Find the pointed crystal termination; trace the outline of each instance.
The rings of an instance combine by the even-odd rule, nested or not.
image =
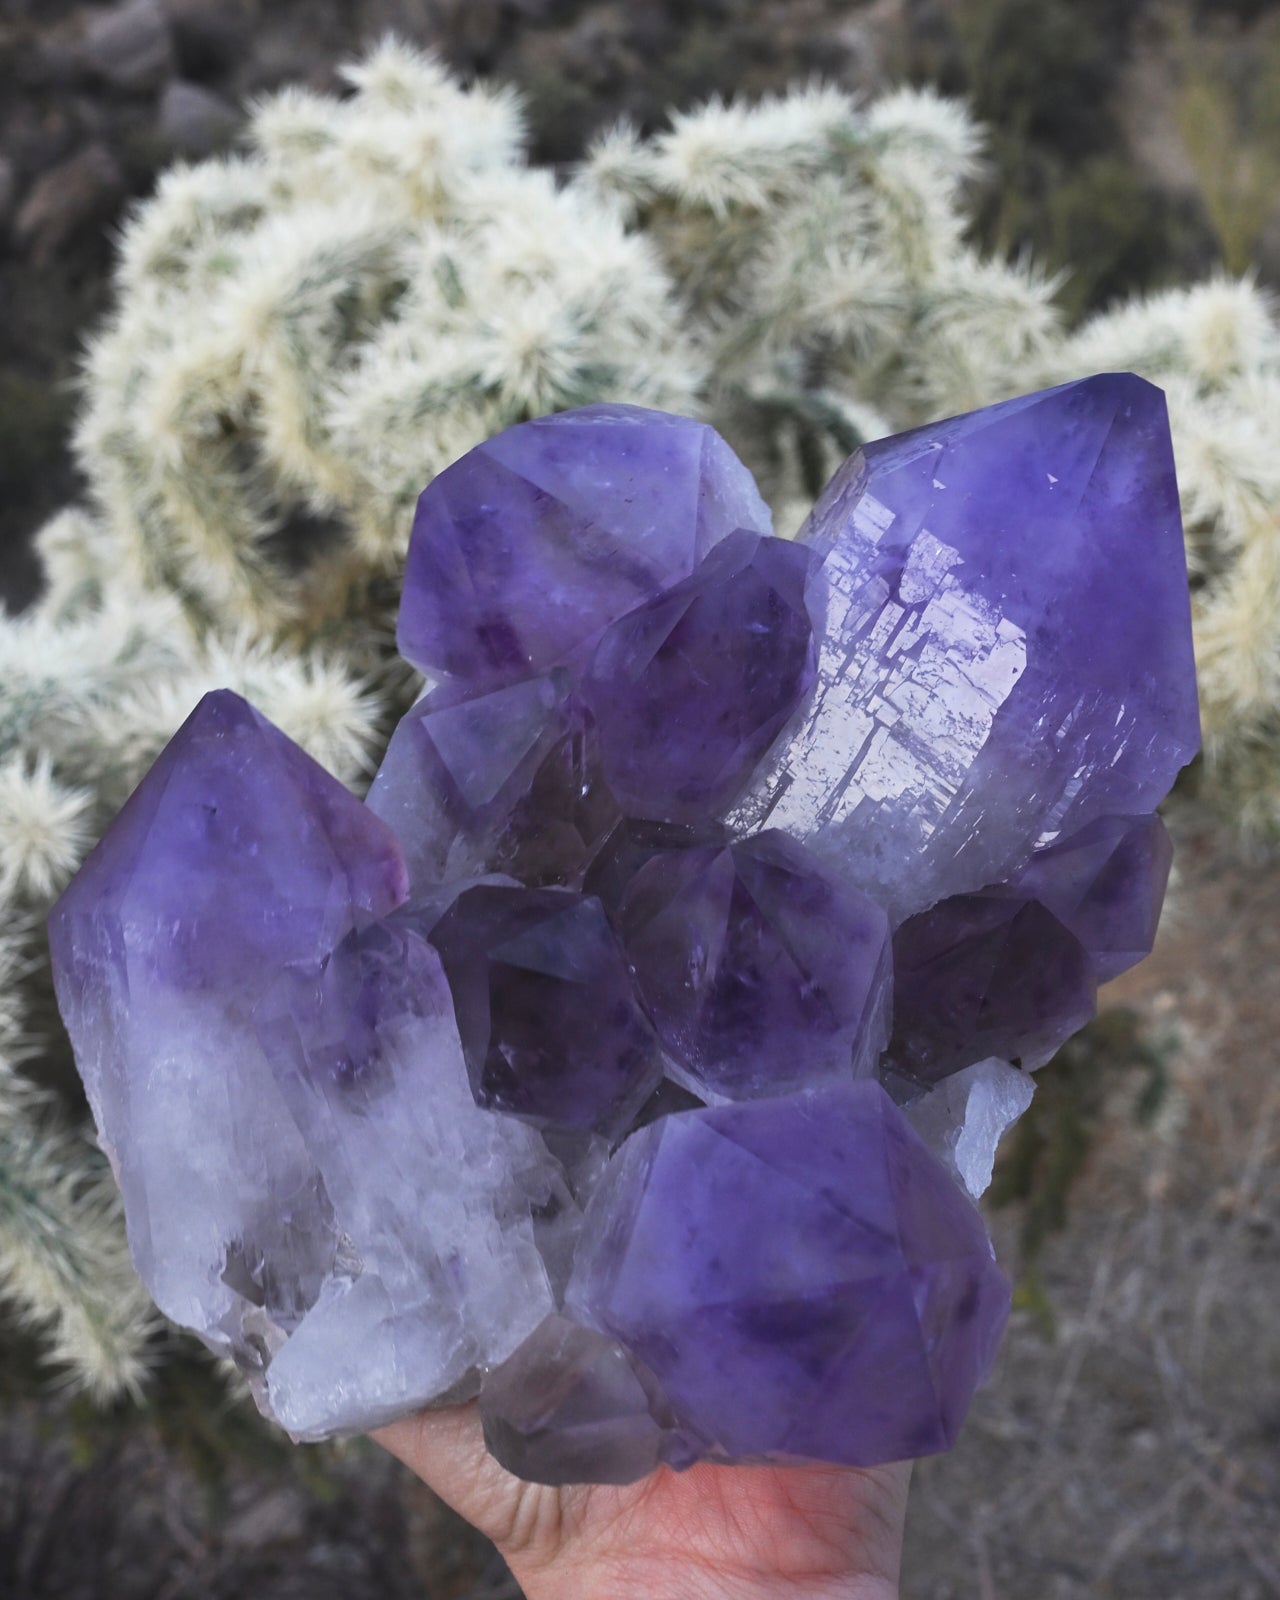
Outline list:
[[[895,924],[945,897],[1009,878],[1039,845],[1077,832],[1101,816],[1148,813],[1199,748],[1199,730],[1184,549],[1166,410],[1161,392],[1130,374],[1104,374],[997,405],[864,447],[839,470],[800,536],[825,558],[827,621],[812,705],[734,813],[740,830],[776,825],[815,847],[886,906]]]
[[[50,919],[50,934],[69,1000],[95,989],[108,972],[99,961],[127,963],[129,986],[140,979],[194,992],[239,984],[251,992],[275,966],[324,956],[357,924],[389,914],[407,894],[407,872],[395,835],[348,791],[241,698],[227,690],[206,695],[157,759],[62,898]]]
[[[607,624],[689,573],[717,542],[736,528],[771,534],[771,516],[748,471],[714,429],[691,419],[631,406],[600,404],[525,422],[483,443],[438,475],[420,497],[410,543],[398,632],[400,653],[429,674],[456,677],[475,687],[494,686],[546,671],[589,641]]]
[[[811,853],[775,831],[729,847],[668,852],[651,859],[632,879],[616,918],[642,1001],[671,1059],[667,1070],[697,1094],[715,1100],[777,1095],[828,1079],[870,1075],[888,1039],[892,953],[887,918],[879,906],[829,873]]]
[[[941,1451],[952,1443],[975,1390],[991,1366],[1008,1313],[1010,1287],[994,1262],[980,1215],[873,1079],[799,1095],[672,1115],[635,1134],[621,1147],[589,1207],[567,1300],[572,1316],[622,1341],[652,1372],[682,1425],[729,1457],[786,1456],[865,1466]]]
[[[721,542],[691,576],[626,615],[604,631],[581,691],[598,724],[603,773],[624,811],[632,817],[696,825],[718,816],[741,792],[761,758],[808,693],[816,672],[813,624],[804,592],[818,565],[812,552],[791,542],[739,532]]]
[[[888,1059],[891,1068],[917,1084],[933,1083],[987,1055],[1018,1061],[1028,1071],[1041,1066],[1094,1012],[1096,984],[1119,974],[1151,952],[1173,851],[1162,821],[1154,815],[1098,818],[1075,835],[1040,851],[1007,883],[988,886],[974,895],[953,897],[907,920],[894,934],[895,1013]]]
[[[433,1401],[476,1392],[480,1371],[506,1359],[553,1307],[553,1290],[541,1251],[540,1217],[570,1202],[562,1173],[533,1128],[477,1108],[471,1095],[447,984],[436,952],[414,932],[383,923],[351,933],[323,964],[285,968],[254,1009],[254,1028],[280,1095],[318,1170],[342,1245],[312,1304],[261,1375],[269,1411],[297,1437],[321,1438],[338,1429],[367,1428]],[[278,1276],[291,1270],[288,1249],[263,1256],[262,1271]],[[288,1195],[275,1200],[285,1217],[293,1211]]]
[[[1110,980],[1142,960],[1152,950],[1172,862],[1172,844],[1160,816],[1153,815],[1100,818],[1069,838],[1037,852],[1010,884],[1010,890],[1033,897],[1049,910],[1080,940],[1092,959],[1100,983]]]
[[[549,1317],[504,1365],[487,1374],[479,1398],[486,1447],[501,1465],[527,1481],[556,1485],[586,1482],[626,1485],[648,1475],[664,1460],[664,1448],[676,1434],[674,1418],[654,1379],[615,1340],[558,1316]]]
[[[419,939],[386,933],[381,922],[405,896],[406,868],[389,828],[235,694],[208,695],[167,747],[55,908],[49,927],[58,995],[102,1139],[121,1183],[134,1261],[161,1309],[242,1367],[262,1409],[301,1437],[370,1426],[447,1391],[510,1350],[550,1309],[551,1296],[531,1214],[555,1193],[560,1171],[533,1130],[484,1115],[472,1102],[447,989],[435,953]]]
[[[592,718],[569,693],[567,673],[533,678],[464,700],[452,687],[437,690],[416,703],[398,724],[368,796],[368,807],[393,826],[404,845],[416,901],[436,886],[503,872],[534,888],[552,883],[577,888],[601,841],[620,819],[617,805],[600,776]]]
[[[660,1082],[662,1066],[657,1040],[634,997],[623,952],[598,900],[565,891],[483,886],[464,891],[431,931],[452,991],[473,1094],[479,1106],[508,1113],[552,1129],[595,1131],[610,1137],[622,1134]]]
[[[992,1055],[1031,1071],[1047,1062],[1064,1042],[1092,1018],[1096,1004],[1096,979],[1092,962],[1076,937],[1037,901],[997,889],[990,892],[952,897],[906,921],[894,934],[894,1017],[887,1061],[895,1071],[921,1085],[928,1085]]]
[[[259,1377],[267,1361],[335,1281],[353,1271],[343,1228],[314,1153],[300,1133],[257,1041],[252,1012],[284,966],[315,970],[345,938],[393,910],[405,894],[405,868],[391,831],[239,697],[222,691],[206,697],[167,746],[60,900],[49,922],[56,989],[101,1138],[121,1184],[132,1251],[140,1274],[163,1311]]]

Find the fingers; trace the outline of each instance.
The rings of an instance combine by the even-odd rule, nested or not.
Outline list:
[[[485,1449],[478,1407],[472,1404],[421,1412],[373,1431],[371,1436],[433,1489],[438,1495],[470,1519],[475,1520],[464,1501],[470,1502],[476,1495],[491,1492],[493,1475],[502,1472]]]
[[[520,1481],[501,1467],[485,1448],[478,1406],[474,1404],[422,1412],[374,1431],[371,1436],[421,1478],[437,1495],[493,1541],[512,1564],[533,1552],[551,1551],[559,1534],[559,1497],[553,1490]]]

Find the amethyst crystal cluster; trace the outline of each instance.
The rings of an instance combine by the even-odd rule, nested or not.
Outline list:
[[[840,469],[796,542],[777,540],[750,475],[714,431],[689,419],[600,405],[515,426],[443,472],[421,497],[408,560],[399,644],[436,685],[402,719],[363,805],[234,694],[210,694],[179,731],[61,900],[50,925],[59,997],[103,1141],[119,1177],[137,1266],[162,1309],[244,1370],[263,1409],[301,1439],[372,1426],[421,1406],[479,1396],[489,1447],[512,1470],[539,1481],[628,1481],[664,1462],[805,1458],[864,1465],[947,1448],[993,1358],[1010,1300],[975,1205],[1000,1130],[1028,1104],[1032,1070],[1092,1014],[1096,987],[1150,949],[1170,857],[1154,808],[1198,746],[1187,585],[1163,398],[1140,379],[1109,374],[867,445]]]

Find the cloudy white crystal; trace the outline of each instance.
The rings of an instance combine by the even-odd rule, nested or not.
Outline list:
[[[974,1200],[981,1196],[992,1182],[995,1153],[1003,1134],[1027,1111],[1035,1091],[1032,1076],[994,1057],[974,1064],[942,1080],[937,1087],[905,1107],[906,1116],[933,1152],[956,1174]]]

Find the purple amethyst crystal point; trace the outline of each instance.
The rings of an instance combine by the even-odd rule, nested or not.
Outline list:
[[[663,1071],[659,1046],[633,995],[624,955],[598,900],[562,890],[485,886],[463,891],[431,933],[450,984],[474,1097],[479,1106],[520,1116],[540,1126],[621,1135],[657,1085]]]
[[[908,920],[894,934],[894,1017],[887,1061],[894,1070],[919,1083],[929,1084],[987,1057],[999,1057],[1030,1070],[1045,1064],[1063,1043],[1093,1017],[1096,1001],[1095,967],[1077,938],[1039,902],[1001,887],[985,893],[952,897]]]
[[[480,1393],[480,1410],[487,1449],[503,1466],[524,1480],[556,1485],[586,1482],[625,1485],[648,1475],[661,1463],[668,1438],[674,1434],[674,1419],[653,1378],[615,1340],[555,1315],[543,1322],[506,1363],[487,1374]]]
[[[707,1442],[708,1450],[734,1458],[800,1458],[867,1466],[947,1449],[994,1357],[1009,1309],[1010,1287],[994,1261],[980,1216],[873,1079],[777,1099],[671,1115],[634,1135],[622,1146],[588,1208],[567,1301],[572,1315],[619,1340],[652,1372],[681,1424]]]
[[[949,895],[1009,878],[1039,846],[1077,832],[1102,815],[1150,812],[1200,745],[1183,538],[1165,404],[1162,392],[1130,374],[1103,374],[866,445],[836,473],[800,537],[825,558],[827,621],[814,696],[794,735],[775,754],[733,819],[744,832],[770,822],[813,845],[887,906],[895,924]]]
[[[888,1039],[891,977],[889,922],[880,906],[831,875],[809,851],[775,831],[729,847],[668,852],[653,858],[632,879],[616,918],[641,999],[670,1058],[667,1072],[706,1099],[738,1099],[782,1094],[826,1078],[871,1074]]]
[[[179,989],[213,990],[225,984],[258,986],[273,965],[322,957],[357,923],[387,915],[406,898],[407,876],[399,845],[387,826],[238,695],[222,690],[205,696],[155,762],[55,908],[49,924],[55,960],[70,1002],[121,963],[127,965],[129,988],[144,980]]]
[[[815,645],[805,586],[817,566],[812,552],[791,542],[739,532],[722,541],[691,576],[615,622],[602,636],[583,685],[583,697],[597,719],[603,775],[628,816],[695,825],[717,816],[739,795],[763,755],[802,702],[814,679]]]
[[[1099,982],[1111,980],[1151,953],[1172,861],[1172,843],[1159,815],[1102,817],[1068,838],[1035,853],[1011,884],[1011,889],[1033,896],[1074,933],[1091,956]]]
[[[404,845],[415,897],[435,886],[501,871],[531,886],[558,884],[576,887],[602,840],[619,819],[618,808],[599,773],[592,719],[569,694],[567,676],[560,673],[529,679],[461,701],[453,688],[437,690],[415,704],[397,726],[368,796],[368,806],[395,828]]]
[[[472,1103],[447,991],[434,954],[420,941],[388,940],[377,924],[405,895],[405,869],[391,830],[243,701],[227,692],[207,696],[164,751],[54,909],[49,931],[58,996],[101,1136],[121,1184],[134,1262],[162,1310],[245,1369],[262,1406],[300,1434],[363,1426],[436,1394],[480,1363],[502,1358],[549,1310],[550,1292],[533,1240],[532,1208],[553,1189],[557,1169],[532,1130],[486,1116]],[[441,1208],[423,1224],[424,1196]],[[429,1292],[433,1319],[419,1315]]]
[[[714,429],[691,419],[631,406],[599,404],[522,423],[479,445],[436,477],[419,499],[407,562],[397,641],[402,654],[429,674],[455,677],[475,686],[493,686],[545,671],[591,639],[602,627],[691,572],[713,545],[736,528],[771,533],[771,516],[747,470]]]

